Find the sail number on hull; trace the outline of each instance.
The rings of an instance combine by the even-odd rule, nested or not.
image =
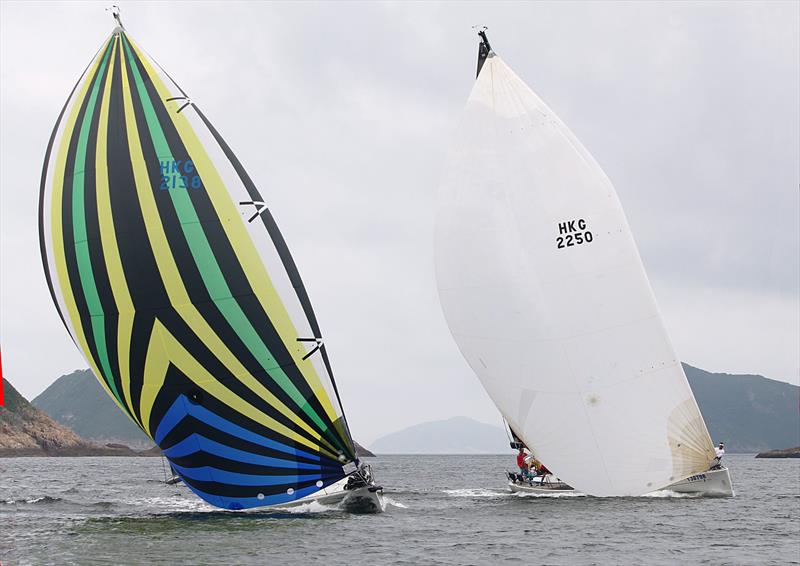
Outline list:
[[[591,231],[587,230],[587,222],[583,219],[575,219],[564,221],[557,224],[559,236],[556,237],[557,248],[562,249],[586,243],[591,243],[594,239]]]

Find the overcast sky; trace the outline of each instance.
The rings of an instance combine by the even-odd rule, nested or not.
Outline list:
[[[493,48],[562,118],[600,163],[617,188],[677,351],[683,360],[707,370],[759,374],[794,383],[800,382],[800,228],[799,3],[751,3],[414,3],[390,4],[145,3],[121,2],[123,20],[130,34],[175,78],[226,138],[266,197],[294,255],[320,320],[350,425],[361,443],[417,422],[461,415],[500,425],[499,414],[460,355],[448,331],[438,303],[433,266],[435,196],[446,153],[474,78],[477,50],[473,24],[488,25]],[[0,336],[5,376],[30,399],[61,375],[87,365],[62,327],[47,290],[40,260],[36,217],[42,159],[54,121],[75,81],[114,25],[102,3],[2,3],[0,22],[0,310]]]

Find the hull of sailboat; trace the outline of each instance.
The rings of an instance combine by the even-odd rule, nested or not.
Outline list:
[[[305,505],[316,503],[326,506],[333,506],[348,512],[362,514],[379,513],[383,511],[385,507],[383,498],[382,489],[375,486],[366,486],[350,490],[346,489],[348,479],[346,478],[317,492],[287,504],[275,506],[276,509],[296,508]]]
[[[675,483],[665,488],[666,490],[678,493],[692,494],[696,494],[713,497],[732,497],[735,495],[728,468],[722,468],[718,470],[712,470],[691,476],[681,481]]]
[[[536,477],[536,481],[522,483],[515,481],[509,481],[509,488],[512,492],[517,493],[547,494],[562,493],[578,493],[570,486],[556,478],[549,476],[543,482]]]
[[[729,471],[726,467],[718,470],[711,470],[694,475],[666,487],[658,491],[667,491],[682,494],[692,494],[705,497],[731,497],[735,496]],[[583,493],[575,490],[557,479],[549,482],[522,483],[509,480],[509,489],[515,493],[547,494],[560,493],[571,493],[577,495],[583,495]]]

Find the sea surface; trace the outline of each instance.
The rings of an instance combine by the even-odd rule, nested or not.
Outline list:
[[[755,459],[752,455],[726,455],[737,496],[731,499],[680,497],[664,493],[640,498],[598,498],[572,495],[539,496],[511,494],[506,489],[502,470],[513,467],[514,455],[502,456],[384,456],[368,460],[386,491],[386,512],[378,515],[353,515],[315,503],[292,511],[226,512],[207,506],[182,486],[165,486],[161,458],[30,458],[0,459],[0,562],[4,566],[23,564],[256,564],[279,565],[339,564],[396,565],[443,564],[715,564],[800,564],[800,460]]]

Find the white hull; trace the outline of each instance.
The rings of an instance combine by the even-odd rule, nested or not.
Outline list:
[[[381,513],[385,507],[382,495],[382,489],[374,486],[366,486],[351,490],[344,489],[349,479],[345,478],[315,493],[289,503],[273,506],[274,509],[291,508],[309,504],[315,502],[327,506],[338,506],[343,510],[355,513]]]
[[[559,493],[578,493],[571,487],[563,483],[557,478],[551,478],[551,476],[547,476],[546,481],[542,481],[536,477],[532,483],[521,483],[509,481],[509,487],[512,492],[517,493],[534,493],[538,494]]]
[[[717,470],[711,470],[697,474],[668,486],[658,491],[668,491],[676,493],[695,494],[707,497],[731,497],[735,496],[728,468],[722,468]],[[519,493],[535,493],[539,494],[571,492],[577,494],[581,493],[562,483],[556,477],[549,482],[534,481],[532,484],[509,481],[509,487],[512,492]]]
[[[728,468],[720,468],[722,469],[708,471],[695,475],[664,488],[666,490],[678,493],[701,494],[705,496],[728,497],[735,496]]]

